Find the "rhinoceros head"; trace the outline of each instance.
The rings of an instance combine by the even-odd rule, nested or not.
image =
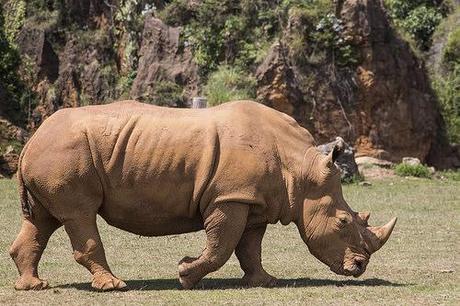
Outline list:
[[[303,239],[314,256],[330,267],[333,272],[343,275],[351,275],[357,277],[364,273],[371,254],[378,250],[388,239],[396,222],[396,217],[385,225],[378,227],[372,227],[368,225],[369,213],[365,212],[354,212],[343,198],[339,171],[334,165],[335,159],[340,155],[342,143],[339,141],[334,148],[327,156],[316,152],[306,152],[311,155],[304,160],[303,170],[305,179],[303,195],[303,203],[299,212],[300,216],[297,225]]]

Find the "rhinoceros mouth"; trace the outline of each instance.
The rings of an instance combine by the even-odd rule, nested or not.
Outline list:
[[[357,277],[361,276],[365,271],[366,269],[367,263],[367,259],[361,257],[357,257],[353,259],[352,263],[348,264],[345,264],[343,268],[343,275]]]

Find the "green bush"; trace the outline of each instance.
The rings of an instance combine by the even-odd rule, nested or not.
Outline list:
[[[233,68],[226,66],[220,66],[219,69],[210,76],[208,82],[204,88],[205,96],[207,97],[209,106],[214,106],[228,101],[246,99],[254,99],[256,92],[255,88],[256,82],[254,77],[246,75],[244,72],[237,68]]]
[[[350,177],[341,177],[341,182],[344,184],[357,184],[363,181],[364,181],[364,176],[363,176],[359,173],[357,173]]]
[[[168,25],[177,27],[178,26],[182,26],[189,22],[192,17],[193,17],[195,13],[190,7],[187,0],[173,0],[162,10],[158,13],[157,17],[164,21]]]
[[[446,67],[449,68],[455,67],[456,65],[460,65],[460,28],[458,28],[449,34],[447,42],[443,50],[442,60]]]
[[[26,15],[26,2],[23,0],[19,0],[11,1],[12,0],[4,2],[4,30],[7,38],[10,44],[14,44],[16,37],[24,23]]]
[[[422,50],[428,50],[431,45],[431,39],[435,29],[451,9],[447,1],[415,0],[386,0],[385,2],[389,9],[390,15],[393,19],[396,26],[409,34],[416,42],[418,47]]]
[[[145,102],[161,106],[178,107],[185,107],[185,100],[183,94],[183,88],[177,84],[171,81],[164,80],[156,82],[153,86],[153,96],[145,98]]]
[[[460,143],[460,64],[455,64],[452,69],[452,70],[445,75],[436,77],[433,81],[433,87],[436,93],[441,110],[446,126],[448,138],[451,143]]]
[[[421,164],[417,165],[411,165],[403,163],[401,163],[395,166],[395,173],[400,176],[409,176],[425,178],[431,178],[431,175],[429,170],[426,166]]]
[[[7,38],[7,34],[5,33],[6,27],[4,26],[3,9],[2,5],[0,5],[0,91],[2,107],[2,111],[8,115],[9,119],[18,124],[24,123],[24,121],[26,114],[30,110],[34,100],[31,92],[21,80],[18,71],[21,64],[21,60],[19,54],[16,49]]]
[[[261,55],[265,52],[268,41],[272,40],[278,29],[278,19],[275,9],[276,3],[260,0],[253,1],[247,0],[237,1],[225,0],[221,1],[215,0],[203,0],[190,7],[187,1],[179,0],[173,0],[157,15],[168,24],[184,26],[183,34],[181,38],[182,44],[191,48],[195,61],[199,68],[199,74],[204,80],[222,64],[231,65],[236,64],[243,70],[247,70],[258,61],[260,61]]]

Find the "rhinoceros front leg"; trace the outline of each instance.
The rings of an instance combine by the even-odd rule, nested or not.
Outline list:
[[[126,284],[124,282],[113,275],[108,265],[100,236],[97,227],[96,220],[96,216],[76,218],[68,221],[63,225],[70,238],[74,252],[74,257],[77,262],[87,268],[93,276],[92,287],[98,290],[106,291],[109,290],[117,290],[125,288]]]
[[[218,270],[229,259],[240,239],[246,225],[249,207],[245,204],[235,203],[224,203],[217,204],[206,213],[204,217],[204,225],[207,237],[206,247],[199,258],[184,257],[179,263],[179,279],[182,285],[186,289],[191,289],[206,275],[211,272]]]
[[[247,228],[243,234],[241,239],[238,244],[235,252],[241,267],[245,274],[242,280],[245,285],[253,287],[261,286],[268,287],[273,287],[276,283],[276,278],[267,273],[262,267],[261,258],[261,246],[264,233],[266,229],[266,225]]]

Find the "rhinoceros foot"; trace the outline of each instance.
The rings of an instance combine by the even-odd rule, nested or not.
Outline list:
[[[127,286],[125,282],[112,275],[111,273],[105,272],[107,273],[100,274],[96,274],[93,276],[92,287],[97,290],[102,291],[121,290],[126,289]]]
[[[48,288],[49,284],[46,280],[42,280],[37,277],[31,276],[22,276],[16,281],[14,289],[19,290],[40,290]]]
[[[194,266],[192,263],[196,261],[199,258],[185,256],[179,263],[179,280],[181,284],[184,289],[192,289],[201,279],[203,275],[194,269],[193,270]]]
[[[262,270],[258,273],[249,274],[245,274],[242,280],[243,285],[249,287],[272,287],[276,286],[277,280],[277,279],[266,272]]]

